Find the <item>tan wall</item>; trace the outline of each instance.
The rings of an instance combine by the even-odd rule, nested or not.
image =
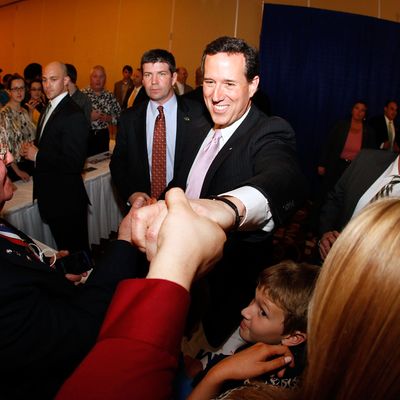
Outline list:
[[[189,83],[194,84],[194,72],[199,64],[202,51],[206,43],[221,35],[235,35],[245,39],[257,47],[259,41],[263,0],[153,0],[148,2],[141,0],[59,0],[26,0],[19,3],[0,8],[0,17],[2,34],[0,60],[0,66],[4,72],[22,72],[24,67],[31,62],[38,62],[44,64],[56,59],[75,64],[79,73],[78,85],[87,86],[90,68],[96,64],[104,65],[108,74],[108,88],[112,88],[113,82],[121,78],[121,69],[124,64],[130,64],[134,67],[138,66],[141,55],[145,50],[157,47],[169,49],[175,55],[177,64],[186,66],[189,72]],[[304,6],[356,13],[363,15],[379,17],[394,21],[400,22],[400,1],[396,0],[288,0],[270,2],[277,4]]]

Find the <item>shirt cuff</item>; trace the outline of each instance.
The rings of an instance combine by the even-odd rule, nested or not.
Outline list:
[[[253,187],[249,186],[244,186],[234,190],[220,194],[222,196],[231,196],[237,198],[244,204],[246,212],[239,226],[239,230],[253,230],[257,228],[261,229],[266,232],[269,232],[273,230],[275,226],[270,209],[268,201],[260,191]]]

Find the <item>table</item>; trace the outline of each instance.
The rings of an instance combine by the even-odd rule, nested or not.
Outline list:
[[[99,244],[101,238],[108,238],[111,231],[117,231],[120,222],[122,218],[122,214],[119,208],[116,195],[111,184],[111,177],[109,169],[110,153],[103,153],[89,158],[85,165],[85,171],[83,175],[85,185],[91,204],[88,208],[88,218],[89,244]],[[1,212],[1,216],[22,231],[31,237],[40,241],[53,248],[57,248],[55,242],[48,225],[41,220],[40,214],[38,208],[37,201],[32,201],[32,194],[33,184],[32,179],[28,182],[18,181],[13,183],[17,189],[14,193],[13,198],[5,204]]]

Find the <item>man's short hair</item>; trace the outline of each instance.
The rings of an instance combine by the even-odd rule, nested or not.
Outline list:
[[[31,63],[27,65],[24,70],[24,76],[25,80],[29,80],[27,81],[37,78],[41,78],[42,76],[42,67],[40,64],[36,63]]]
[[[398,107],[398,103],[397,100],[393,99],[390,99],[385,102],[385,106],[383,107],[388,107],[390,103],[395,103]]]
[[[172,75],[176,70],[176,66],[175,59],[172,53],[168,52],[167,50],[161,49],[152,49],[144,53],[141,59],[141,68],[143,71],[143,64],[148,63],[156,63],[158,62],[163,63],[167,63],[169,67],[169,69]]]
[[[68,64],[65,64],[67,71],[67,75],[70,79],[73,84],[76,84],[77,80],[77,71],[74,65],[70,64],[66,63]]]
[[[128,65],[124,65],[123,69],[122,70],[123,73],[126,69],[129,73],[133,74],[131,73],[133,73],[133,69],[132,66]]]
[[[245,74],[246,78],[250,83],[254,78],[255,76],[259,75],[259,62],[258,51],[254,48],[249,45],[242,39],[232,37],[224,36],[218,38],[212,42],[207,45],[203,53],[202,58],[201,67],[204,75],[204,67],[205,59],[207,55],[214,55],[219,53],[238,54],[242,54],[245,58]]]
[[[305,263],[298,263],[288,260],[263,270],[259,277],[257,289],[261,291],[271,301],[283,310],[285,318],[284,322],[283,335],[288,335],[293,334],[297,331],[307,333],[307,318],[309,303],[311,299],[318,276],[321,268],[317,266]]]

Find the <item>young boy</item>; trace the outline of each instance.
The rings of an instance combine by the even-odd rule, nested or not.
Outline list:
[[[286,387],[293,387],[297,385],[299,375],[304,368],[306,351],[305,344],[307,337],[307,310],[318,275],[320,267],[303,263],[297,264],[291,261],[284,261],[272,267],[267,268],[261,272],[253,301],[241,312],[243,319],[239,327],[218,351],[200,354],[201,361],[203,371],[196,375],[193,381],[193,386],[196,386],[212,367],[228,356],[254,343],[261,342],[273,345],[278,344],[289,346],[294,358],[295,368],[287,368],[283,377],[269,374],[258,378],[266,383]],[[192,394],[191,399],[201,399],[204,386],[207,393],[207,376],[201,384],[202,388],[197,388]],[[219,382],[219,393],[243,383],[242,382]],[[199,360],[187,364],[189,375],[194,376],[194,372],[200,365]],[[224,376],[230,376],[228,371]]]

